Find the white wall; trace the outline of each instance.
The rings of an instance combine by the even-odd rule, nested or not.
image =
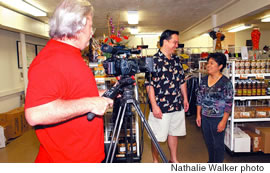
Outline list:
[[[13,31],[27,33],[31,33],[31,35],[36,35],[43,38],[49,38],[48,32],[49,30],[48,24],[41,22],[16,12],[12,10],[6,8],[2,6],[0,6],[0,27],[4,29],[12,30]]]
[[[246,40],[251,40],[251,35],[252,29],[248,29],[243,31],[237,32],[235,34],[235,46],[238,47],[245,46],[246,44]],[[270,30],[260,30],[261,34],[260,39],[259,46],[260,50],[261,48],[262,50],[265,45],[270,45]]]
[[[16,42],[20,40],[20,36],[19,33],[9,31],[1,29],[0,30],[0,85],[0,113],[8,111],[16,107],[20,106],[20,94],[24,89],[24,83],[20,76],[21,69],[18,69]],[[26,36],[26,42],[35,44],[44,45],[46,44],[47,40],[37,38],[30,36]]]
[[[183,42],[186,49],[187,48],[191,48],[191,50],[192,52],[189,53],[197,53],[206,52],[210,51],[211,53],[213,46],[213,39],[207,34],[203,34],[205,35],[202,35],[198,37],[196,37],[190,40]]]
[[[154,55],[157,51],[158,50],[157,45],[158,40],[159,42],[159,36],[147,37],[142,37],[144,38],[131,36],[129,39],[128,46],[132,48],[136,48],[138,44],[139,45],[148,45],[148,49],[146,50],[142,50],[142,55],[145,56],[147,55],[150,56]]]
[[[200,50],[204,50],[203,47],[213,47],[213,42],[211,38],[207,35],[204,35],[197,37],[185,42],[184,41],[185,47],[196,47],[192,50],[196,52],[192,52],[194,53],[200,53]],[[242,46],[246,46],[246,40],[251,40],[251,35],[252,29],[247,29],[247,30],[236,32],[233,37],[234,37],[233,41],[235,41],[235,43],[236,51],[239,52]],[[270,30],[260,30],[261,34],[259,45],[259,48],[262,49],[266,45],[270,46]],[[224,40],[229,39],[230,39],[228,34],[230,34],[231,33],[226,33],[227,35]],[[226,45],[222,47],[225,49],[228,47]],[[227,44],[232,44],[230,40]]]
[[[181,36],[180,41],[187,41],[203,33],[207,32],[215,27],[221,27],[231,23],[230,22],[238,19],[244,16],[253,15],[264,10],[269,8],[270,2],[270,0],[257,0],[259,1],[251,0],[234,0],[232,1],[228,1],[228,4],[223,7],[220,7],[220,9],[216,9],[216,13],[215,14],[217,19],[216,24],[216,26],[213,26],[212,19],[212,14],[208,16],[200,21],[199,21],[184,31],[181,32],[180,35]]]
[[[184,42],[186,48],[187,47],[213,47],[213,41],[211,37],[207,34],[204,34],[200,36],[192,39],[188,41]]]

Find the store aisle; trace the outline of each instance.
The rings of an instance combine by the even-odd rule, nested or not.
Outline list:
[[[26,132],[21,136],[17,138],[10,141],[5,148],[1,148],[0,151],[0,163],[30,163],[34,162],[36,156],[38,152],[39,146],[39,142],[35,134],[35,131],[31,129]]]
[[[196,127],[195,122],[195,116],[190,116],[186,118],[187,132],[187,136],[179,138],[179,149],[178,154],[180,162],[191,163],[202,163],[207,161],[207,151],[205,146],[200,128]],[[39,143],[36,137],[34,130],[29,130],[20,137],[12,141],[8,144],[6,148],[0,149],[0,163],[33,163],[38,151]],[[232,156],[226,152],[225,159],[225,163],[244,163],[248,162],[253,163],[270,163],[270,155],[264,154],[236,154]],[[151,163],[152,161],[150,141],[145,131],[144,138],[144,147],[143,156],[141,162],[144,163]],[[166,142],[160,145],[161,146],[168,159],[169,153]]]
[[[181,137],[179,138],[178,149],[178,157],[180,161],[180,162],[187,163],[204,163],[208,161],[208,155],[206,146],[204,142],[202,133],[200,128],[197,127],[195,123],[195,116],[189,116],[187,117],[186,118],[187,134],[185,137]],[[240,153],[242,154],[237,153],[233,155],[229,154],[226,150],[225,154],[225,158],[224,163],[270,163],[270,156],[269,154],[257,153]],[[148,163],[152,162],[151,150],[150,145],[150,141],[146,134],[145,136],[144,148],[145,147],[142,159],[143,164],[144,163]],[[166,155],[167,158],[169,158],[169,151],[167,145],[167,143],[162,143],[161,146]]]

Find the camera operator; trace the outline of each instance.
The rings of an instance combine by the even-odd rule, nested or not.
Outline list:
[[[186,135],[185,118],[185,113],[188,109],[189,105],[187,97],[187,91],[184,73],[181,63],[179,58],[174,55],[173,54],[178,46],[179,32],[170,30],[165,30],[162,34],[160,38],[160,43],[161,49],[153,56],[154,66],[154,72],[152,72],[151,83],[148,81],[146,81],[147,91],[149,96],[150,102],[150,106],[151,110],[149,116],[148,122],[156,137],[159,142],[164,142],[168,139],[168,145],[170,152],[170,162],[179,162],[177,158],[177,154],[178,136],[182,136]],[[158,153],[154,146],[152,141],[152,150],[153,162],[158,163]]]
[[[110,98],[100,97],[93,74],[82,58],[80,51],[88,46],[89,41],[93,34],[92,24],[93,12],[93,8],[91,5],[87,6],[83,5],[79,0],[64,0],[58,6],[49,22],[50,28],[49,32],[51,39],[34,60],[30,66],[28,75],[29,81],[26,97],[25,112],[26,119],[30,125],[35,126],[37,136],[40,142],[39,152],[35,161],[36,162],[100,162],[105,158],[104,149],[103,121],[102,116],[96,116],[92,121],[88,121],[85,114],[91,112],[97,115],[103,115],[108,107],[112,105],[113,101]]]

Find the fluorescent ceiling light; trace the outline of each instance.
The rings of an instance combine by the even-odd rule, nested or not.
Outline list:
[[[134,36],[136,37],[157,37],[161,35],[161,33],[139,33]]]
[[[243,30],[248,29],[252,27],[252,25],[241,25],[230,29],[230,30],[227,31],[229,32],[237,32]]]
[[[208,34],[210,33],[204,33],[199,36],[201,36],[205,37],[210,35]]]
[[[128,11],[128,24],[138,24],[139,20],[138,13],[138,11]]]
[[[262,20],[261,18],[261,22],[270,22],[270,16],[266,16],[268,17],[264,17]]]
[[[30,14],[34,16],[47,16],[47,13],[41,10],[27,2],[23,0],[0,0],[0,2],[1,2],[7,5],[22,11],[26,13]]]
[[[138,34],[138,28],[136,27],[130,27],[130,33],[133,34]]]

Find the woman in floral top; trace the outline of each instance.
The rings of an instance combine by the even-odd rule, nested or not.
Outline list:
[[[197,115],[196,122],[199,127],[202,127],[204,138],[206,145],[207,145],[209,158],[208,163],[222,163],[224,159],[224,140],[226,124],[232,109],[233,95],[233,89],[231,81],[226,77],[222,74],[222,70],[226,67],[226,56],[221,53],[213,53],[208,56],[207,62],[207,69],[208,75],[202,78],[199,88],[197,98]]]

